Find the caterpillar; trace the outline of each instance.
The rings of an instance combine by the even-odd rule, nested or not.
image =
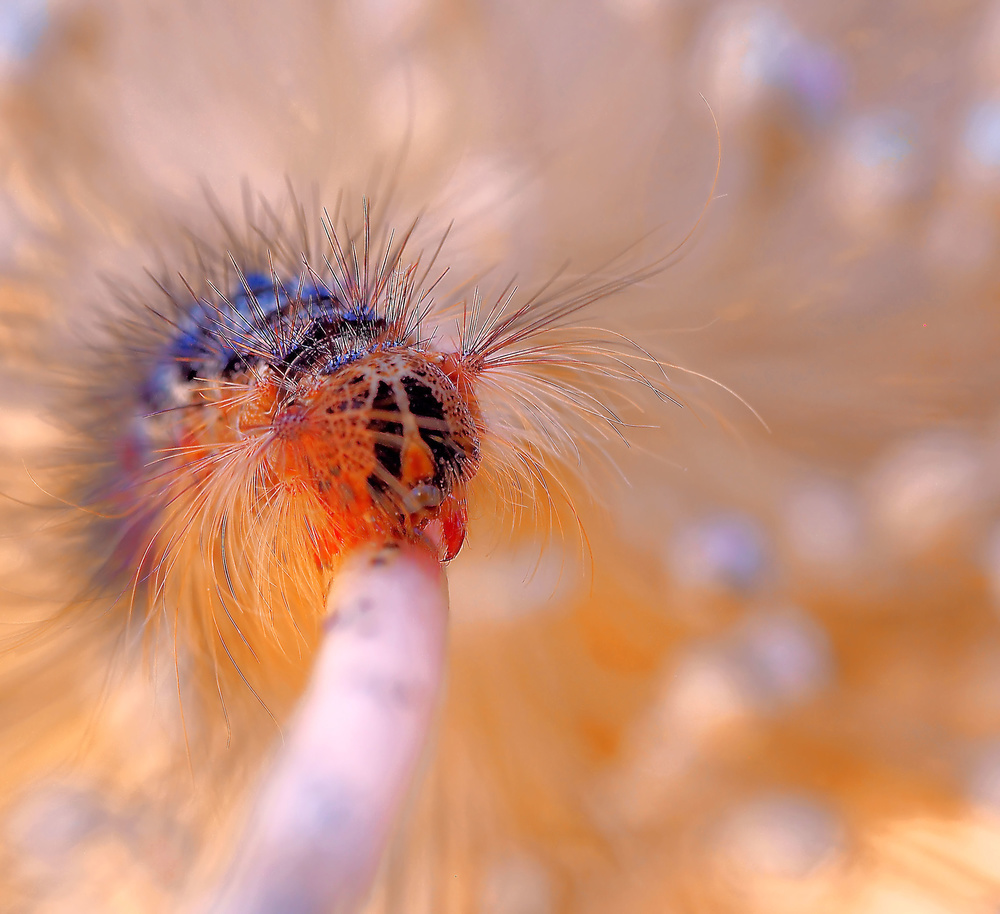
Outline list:
[[[326,595],[343,559],[365,544],[414,541],[447,564],[460,552],[475,514],[505,512],[509,525],[523,512],[534,531],[575,518],[570,479],[603,452],[606,438],[626,439],[642,395],[662,405],[679,403],[662,365],[634,341],[612,332],[573,324],[580,311],[660,271],[663,261],[601,278],[555,279],[526,295],[510,282],[486,299],[478,286],[444,291],[449,271],[439,263],[444,236],[427,253],[413,247],[419,219],[396,232],[365,199],[356,225],[290,193],[282,206],[248,196],[238,221],[210,199],[216,241],[190,236],[188,255],[132,284],[111,279],[109,296],[66,376],[56,407],[75,444],[47,474],[27,468],[37,499],[48,502],[50,532],[72,558],[78,590],[45,619],[16,631],[7,648],[37,660],[11,676],[11,693],[36,692],[31,717],[68,699],[77,710],[52,732],[97,726],[105,698],[94,699],[85,682],[148,673],[178,716],[171,742],[196,779],[239,805],[241,770],[252,771],[302,693],[322,633]],[[136,651],[143,646],[152,663],[136,666]]]
[[[274,742],[276,728],[257,725],[263,712],[282,724],[301,689],[319,633],[322,597],[344,554],[366,539],[397,538],[424,542],[446,561],[486,525],[475,515],[522,515],[532,530],[576,521],[571,478],[601,456],[605,438],[627,437],[646,396],[660,409],[677,395],[654,356],[622,336],[574,323],[587,307],[653,278],[669,261],[669,255],[627,271],[616,258],[577,280],[561,278],[527,292],[500,282],[490,295],[478,276],[453,278],[423,226],[379,212],[345,220],[291,199],[273,205],[258,200],[235,217],[216,212],[188,245],[166,242],[163,262],[148,280],[112,282],[116,302],[74,288],[64,307],[70,324],[86,325],[96,309],[104,323],[69,348],[54,406],[76,447],[49,472],[28,464],[26,500],[50,502],[45,521],[14,527],[49,537],[74,591],[42,625],[32,627],[38,662],[34,669],[8,669],[4,707],[12,717],[88,693],[94,680],[107,682],[96,703],[114,708],[150,670],[131,661],[142,646],[152,654],[151,687],[135,689],[147,703],[127,717],[129,726],[155,714],[183,716],[138,797],[158,799],[150,821],[197,821],[198,853],[211,857],[213,842],[202,827],[225,803],[211,790],[192,803],[183,758],[200,786],[207,769],[235,800],[258,757],[235,749]],[[143,737],[93,736],[89,707],[82,724],[45,721],[45,737],[81,746],[74,768],[83,784],[92,778],[111,809],[127,790],[120,787],[149,751]],[[38,752],[25,754],[24,769],[45,773],[47,760]],[[30,779],[21,772],[4,783],[10,789]]]
[[[82,418],[73,437],[86,443],[72,457],[56,500],[76,518],[86,595],[72,600],[46,626],[94,613],[147,642],[157,663],[171,667],[182,713],[187,697],[222,711],[231,732],[233,707],[249,697],[278,721],[298,692],[318,637],[324,595],[344,554],[363,544],[406,540],[425,543],[445,563],[457,555],[467,534],[470,501],[486,510],[530,511],[532,525],[543,528],[573,513],[566,476],[581,472],[587,450],[599,460],[605,438],[625,438],[637,390],[667,403],[678,403],[661,364],[627,337],[571,324],[580,310],[658,272],[662,261],[606,279],[555,280],[526,296],[512,282],[486,301],[478,288],[439,295],[449,271],[438,263],[444,238],[428,253],[411,250],[417,221],[396,232],[363,205],[359,226],[290,195],[283,212],[264,200],[246,202],[241,223],[212,206],[220,240],[214,245],[199,238],[191,246],[190,267],[151,273],[145,287],[115,285],[117,301],[105,313],[76,382],[87,404],[66,411]]]

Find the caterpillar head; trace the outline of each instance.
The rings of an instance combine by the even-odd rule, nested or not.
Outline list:
[[[354,544],[375,539],[424,537],[437,546],[441,559],[454,558],[464,541],[467,518],[466,488],[481,463],[478,407],[467,384],[460,393],[452,361],[423,342],[406,321],[379,311],[375,303],[346,302],[331,289],[282,283],[275,277],[241,273],[241,290],[215,302],[202,301],[157,360],[145,388],[149,425],[157,448],[186,448],[184,465],[206,480],[226,473],[225,453],[241,457],[261,502],[280,498],[299,505],[317,560],[323,565]]]

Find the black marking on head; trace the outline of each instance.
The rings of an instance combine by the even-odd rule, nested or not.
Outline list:
[[[368,423],[368,430],[398,437],[398,442],[377,442],[373,445],[376,459],[383,469],[393,478],[400,479],[402,474],[402,443],[403,427],[402,423],[380,418],[373,418]],[[400,409],[392,388],[386,381],[380,381],[371,407],[376,411],[390,413],[399,413]],[[371,474],[368,480],[369,485],[377,492],[386,493],[389,488],[388,482],[376,474]]]
[[[430,387],[412,376],[404,376],[402,380],[402,385],[407,395],[412,414],[419,418],[426,418],[438,420],[445,420],[444,405],[439,401]]]
[[[463,466],[467,460],[467,456],[464,451],[446,432],[421,428],[420,433],[421,438],[430,450],[435,467],[434,484],[446,491],[450,489],[456,479],[461,476]]]
[[[407,394],[411,412],[417,417],[420,437],[430,450],[435,467],[434,484],[445,491],[449,490],[456,480],[462,476],[468,464],[476,459],[476,454],[470,455],[454,438],[451,433],[440,428],[428,428],[418,421],[423,418],[439,421],[446,421],[445,407],[431,386],[412,376],[402,378],[402,384]]]
[[[388,382],[380,379],[375,397],[372,402],[372,409],[382,412],[400,412],[399,406],[392,388]]]

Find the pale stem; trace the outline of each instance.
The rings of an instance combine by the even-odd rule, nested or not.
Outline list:
[[[202,910],[215,914],[350,914],[365,903],[427,742],[444,676],[447,632],[447,594],[439,564],[417,548],[388,548],[355,556],[340,573],[328,599],[327,634],[316,656],[311,680],[285,736],[285,742],[265,780],[226,882],[212,903]]]

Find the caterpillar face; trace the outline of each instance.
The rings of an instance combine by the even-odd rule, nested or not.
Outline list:
[[[465,488],[478,467],[480,448],[474,413],[476,407],[447,374],[447,356],[428,349],[410,329],[368,307],[349,304],[332,291],[252,274],[243,274],[240,290],[214,304],[201,302],[156,361],[144,388],[144,423],[149,453],[184,448],[195,463],[235,447],[246,446],[257,454],[257,493],[262,504],[279,492],[311,502],[314,508],[311,535],[318,562],[327,563],[345,548],[380,537],[411,537],[426,532],[437,542],[443,559],[452,559],[463,543],[466,523]],[[199,472],[207,476],[218,470],[209,459]]]

